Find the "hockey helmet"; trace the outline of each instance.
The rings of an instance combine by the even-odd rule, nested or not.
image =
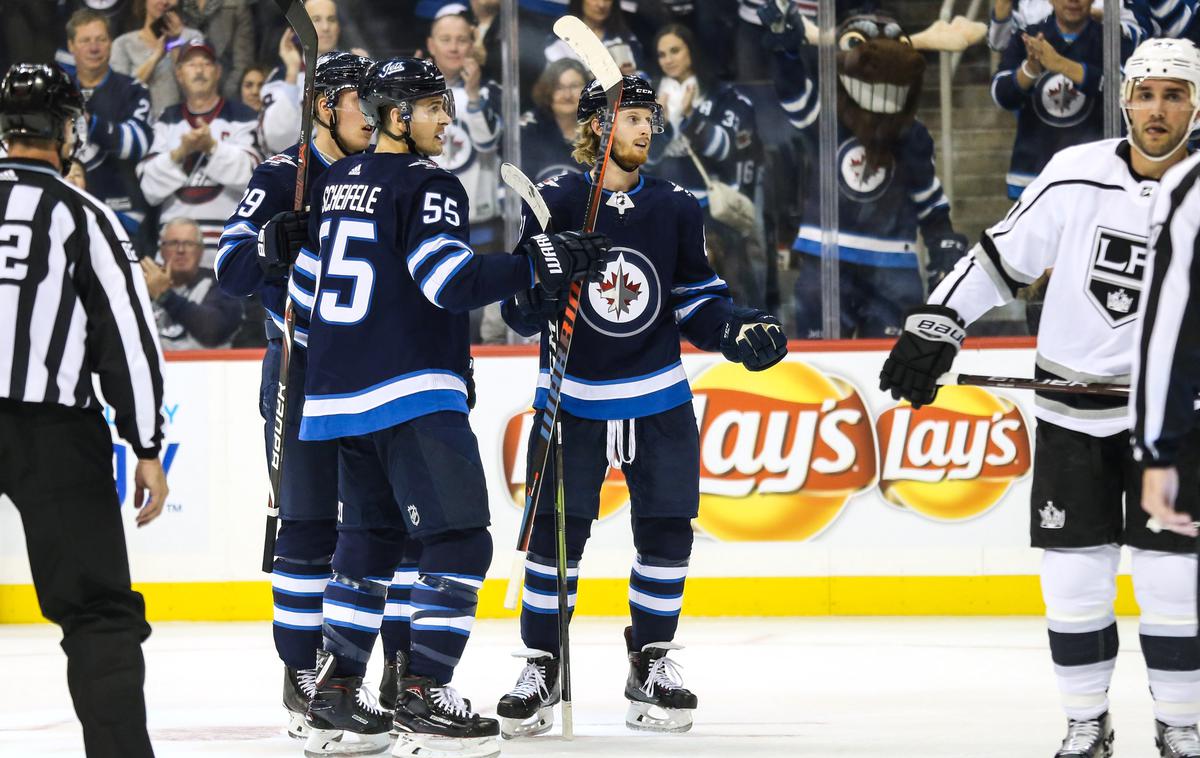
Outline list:
[[[432,61],[418,58],[394,57],[374,63],[363,75],[359,88],[360,105],[369,126],[380,127],[383,109],[396,105],[404,122],[411,120],[413,102],[429,97],[442,96],[444,107],[452,120],[455,115],[453,95],[447,87],[444,75]]]
[[[1180,80],[1189,83],[1193,108],[1200,108],[1200,49],[1190,39],[1154,38],[1140,44],[1124,64],[1124,76],[1122,94],[1124,103],[1130,103],[1137,83],[1144,79],[1156,78]]]
[[[657,134],[665,130],[660,106],[657,101],[655,91],[648,81],[638,76],[627,75],[622,78],[622,94],[620,104],[620,109],[633,108],[647,108],[651,110],[652,131]],[[593,80],[585,88],[580,98],[577,113],[577,121],[581,124],[588,123],[595,115],[607,116],[607,99],[603,88],[598,80]]]
[[[64,120],[73,119],[76,132],[76,148],[86,139],[86,125],[83,117],[84,101],[79,90],[67,74],[57,67],[41,64],[18,63],[11,66],[0,82],[0,141],[15,136],[42,139],[63,140],[62,128]]]
[[[317,60],[315,68],[315,89],[323,96],[333,101],[342,91],[358,88],[364,74],[374,62],[371,58],[340,51],[330,51],[320,56]]]

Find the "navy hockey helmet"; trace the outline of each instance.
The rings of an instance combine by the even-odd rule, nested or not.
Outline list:
[[[406,124],[411,119],[413,102],[430,97],[442,95],[445,109],[450,117],[454,118],[454,98],[446,84],[445,77],[433,62],[425,59],[397,57],[377,62],[371,66],[363,76],[359,89],[360,104],[368,124],[374,127],[382,127],[382,113],[388,106],[396,106]]]
[[[374,62],[371,58],[340,51],[330,51],[320,56],[317,60],[315,68],[315,89],[324,97],[333,100],[343,91],[357,88],[361,82],[363,75]]]
[[[86,137],[86,126],[83,119],[84,101],[80,91],[66,73],[57,67],[41,64],[18,63],[11,66],[0,82],[0,141],[13,136],[63,141],[63,122],[72,118],[75,122],[77,148]]]
[[[627,75],[622,78],[622,95],[619,108],[647,108],[651,110],[652,128],[654,133],[662,133],[665,129],[660,106],[657,101],[655,91],[648,81],[641,77],[632,75]],[[603,88],[598,80],[592,80],[585,88],[580,98],[577,113],[577,121],[582,124],[589,122],[595,115],[607,116],[607,99]]]

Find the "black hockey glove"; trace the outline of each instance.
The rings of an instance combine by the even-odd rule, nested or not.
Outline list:
[[[476,386],[474,378],[474,359],[469,357],[468,367],[463,377],[466,386],[467,396],[467,403],[469,410],[474,408],[476,404]]]
[[[787,353],[787,339],[778,320],[765,311],[735,307],[732,317],[723,325],[720,343],[721,352],[729,361],[743,364],[748,371],[759,371],[767,369],[779,362]]]
[[[893,399],[907,399],[915,409],[934,401],[938,391],[938,379],[950,369],[966,335],[964,323],[954,310],[945,306],[927,305],[910,310],[906,316],[904,330],[891,351],[880,374],[880,390],[891,392]]]
[[[794,3],[787,3],[787,12],[782,11],[774,0],[768,0],[756,10],[765,31],[762,37],[762,43],[769,51],[794,52],[807,43],[806,32],[798,6]]]
[[[565,305],[565,300],[549,295],[538,287],[534,287],[517,293],[514,298],[516,307],[524,318],[538,322],[557,321]]]
[[[925,239],[928,252],[928,264],[926,269],[928,289],[931,293],[941,281],[954,267],[960,258],[966,253],[968,246],[967,236],[954,232],[942,236]]]
[[[284,211],[273,216],[259,231],[257,251],[260,268],[268,279],[277,279],[288,275],[290,266],[296,259],[308,236],[309,211]]]
[[[605,259],[612,243],[606,235],[595,233],[564,232],[559,234],[540,234],[533,237],[522,246],[521,252],[529,256],[534,264],[539,286],[550,297],[564,297],[573,281],[584,279],[595,282],[601,281],[606,263]]]

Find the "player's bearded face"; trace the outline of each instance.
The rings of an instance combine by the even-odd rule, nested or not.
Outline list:
[[[1137,83],[1131,97],[1124,105],[1129,115],[1131,137],[1142,151],[1155,158],[1166,156],[1182,146],[1191,127],[1192,107],[1188,85],[1178,80],[1158,79],[1146,79]]]
[[[411,136],[421,154],[427,156],[440,156],[444,149],[445,131],[452,121],[446,107],[445,101],[441,95],[418,100],[414,105],[410,122]]]
[[[646,162],[652,135],[651,111],[647,108],[633,108],[619,111],[613,137],[612,156],[617,165],[626,171],[633,171]]]

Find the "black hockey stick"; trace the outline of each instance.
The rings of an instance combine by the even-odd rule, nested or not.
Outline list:
[[[290,356],[295,334],[295,317],[291,297],[285,290],[284,329],[274,416],[272,420],[272,445],[270,453],[270,484],[262,563],[262,570],[266,573],[272,572],[280,509],[286,421],[287,417]],[[308,181],[308,152],[313,125],[313,102],[315,94],[315,67],[317,55],[317,36],[315,28],[301,0],[275,0],[300,40],[305,68],[305,83],[301,116],[301,131],[298,149],[297,178],[293,203],[293,210],[302,210],[305,204]],[[287,279],[291,282],[291,270]]]
[[[1038,379],[951,373],[946,373],[939,378],[938,383],[942,386],[975,386],[1005,389],[1026,389],[1059,393],[1122,397],[1128,397],[1130,390],[1128,385],[1077,382],[1063,379]]]

